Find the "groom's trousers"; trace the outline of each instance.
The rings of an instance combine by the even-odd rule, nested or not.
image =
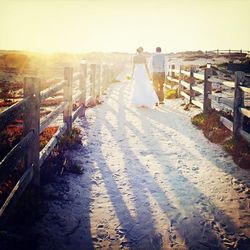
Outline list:
[[[164,93],[163,89],[165,80],[165,72],[153,72],[153,82],[154,88],[156,92],[160,102],[163,102],[164,100]]]

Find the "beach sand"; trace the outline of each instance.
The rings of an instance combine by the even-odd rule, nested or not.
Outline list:
[[[52,183],[45,185],[44,189],[48,196],[48,212],[34,226],[33,233],[39,235],[39,249],[179,249],[247,249],[250,245],[249,241],[250,233],[250,185],[249,172],[236,166],[231,157],[219,146],[208,141],[201,132],[192,125],[190,119],[193,115],[199,113],[200,109],[193,109],[187,113],[180,105],[182,100],[167,100],[165,104],[154,109],[136,108],[129,106],[130,81],[113,84],[109,89],[103,104],[87,110],[85,119],[78,119],[76,123],[82,129],[83,137],[83,147],[67,152],[72,161],[84,167],[84,174],[80,176],[68,174],[62,176]]]

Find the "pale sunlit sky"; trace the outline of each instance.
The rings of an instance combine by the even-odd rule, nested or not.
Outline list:
[[[146,51],[153,51],[156,46],[161,46],[165,52],[172,52],[188,50],[239,49],[250,50],[250,33],[249,29],[250,19],[250,0],[141,0],[49,0],[0,0],[0,49],[13,49],[51,52],[52,51],[71,51],[76,52],[99,51],[110,51],[133,52],[139,46],[143,46]]]

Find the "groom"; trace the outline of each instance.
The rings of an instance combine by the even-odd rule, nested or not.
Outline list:
[[[165,80],[165,57],[162,53],[161,55],[161,48],[159,47],[156,48],[156,53],[152,56],[151,61],[151,66],[153,83],[154,87],[159,99],[159,103],[162,104],[164,104],[164,94],[163,87]]]

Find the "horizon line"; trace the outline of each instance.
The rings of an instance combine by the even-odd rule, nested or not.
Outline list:
[[[112,53],[129,54],[134,54],[137,52],[119,51],[101,51],[96,50],[88,51],[77,51],[63,50],[47,51],[32,49],[4,49],[0,48],[0,52],[25,52],[32,53],[51,54],[63,53],[72,54],[80,54],[99,53],[108,54]],[[202,53],[211,52],[222,51],[227,52],[238,53],[236,52],[246,53],[250,53],[250,49],[224,49],[204,50],[198,49],[196,50],[182,50],[167,52],[161,52],[164,54],[173,54],[189,52],[204,52]],[[150,54],[155,53],[155,51],[151,52],[152,51],[144,51],[144,53],[148,53]]]

